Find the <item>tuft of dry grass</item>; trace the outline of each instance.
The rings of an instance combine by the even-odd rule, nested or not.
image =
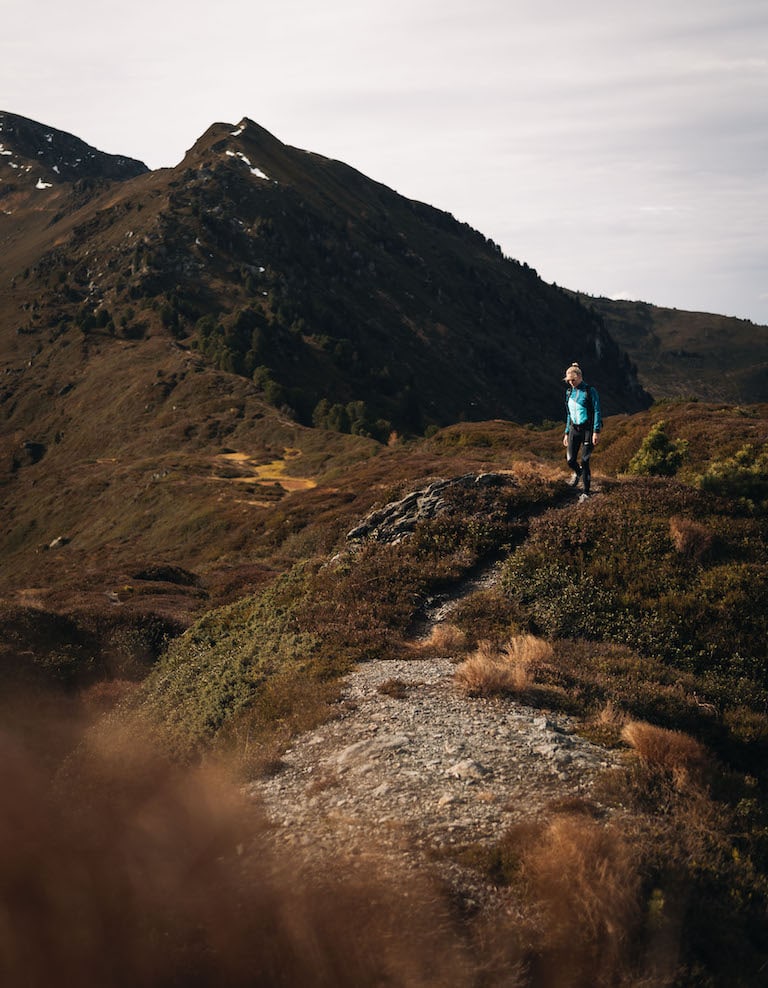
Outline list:
[[[581,733],[593,743],[612,748],[620,747],[622,739],[621,733],[630,716],[609,698],[604,704],[584,725]]]
[[[533,683],[537,671],[547,662],[551,660],[553,653],[552,647],[547,641],[530,634],[523,634],[512,638],[502,649],[503,660],[512,667],[513,680],[519,689],[524,689]]]
[[[526,973],[521,983],[533,988],[603,988],[645,984],[668,984],[664,979],[644,981],[642,952],[636,949],[643,936],[643,852],[614,826],[599,823],[595,809],[586,804],[551,808],[555,815],[538,823],[526,822],[511,829],[493,850],[473,848],[474,866],[486,870],[497,882],[511,887],[508,915],[493,918],[493,928],[485,930],[490,968],[497,968],[488,984],[506,985],[505,971],[516,970],[522,958]]]
[[[562,470],[558,463],[550,463],[540,459],[516,460],[512,463],[511,468],[508,472],[517,480],[522,483],[554,483],[562,480]]]
[[[708,554],[712,547],[714,540],[714,535],[710,529],[698,522],[681,516],[671,516],[669,523],[670,538],[677,552],[689,559],[699,561]]]
[[[602,727],[615,729],[621,731],[627,723],[629,719],[628,714],[624,711],[611,700],[609,699],[604,705],[595,717],[595,722]]]
[[[455,625],[450,623],[440,623],[435,625],[430,634],[419,646],[420,649],[441,655],[455,656],[466,651],[467,643],[466,633]]]
[[[500,651],[487,641],[480,642],[476,650],[456,669],[455,678],[459,686],[471,696],[485,696],[509,693],[516,694],[523,693],[533,685],[538,670],[552,657],[553,651],[548,642],[529,634],[512,637]]]
[[[692,737],[680,731],[667,729],[641,721],[631,720],[624,725],[621,733],[622,739],[632,748],[647,767],[661,775],[671,778],[678,788],[684,788],[688,783],[700,781],[710,764],[710,757],[705,747]]]
[[[629,842],[613,828],[600,825],[583,813],[556,816],[520,853],[520,873],[533,902],[538,903],[540,912],[536,937],[539,941],[541,962],[554,974],[565,958],[573,974],[581,967],[583,976],[590,972],[590,982],[578,978],[540,983],[577,984],[615,984],[629,954],[628,946],[642,919],[640,906],[641,888],[639,864]]]
[[[395,699],[406,699],[408,692],[409,684],[400,678],[393,677],[381,682],[377,687],[377,692]]]

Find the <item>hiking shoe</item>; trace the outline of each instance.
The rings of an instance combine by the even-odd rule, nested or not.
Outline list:
[[[591,498],[590,497],[589,493],[585,492],[580,495],[579,499],[579,503],[582,503],[587,501]]]
[[[580,478],[580,474],[573,472],[568,482],[568,486],[574,488],[578,486]]]

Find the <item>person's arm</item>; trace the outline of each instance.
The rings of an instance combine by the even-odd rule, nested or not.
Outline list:
[[[592,394],[593,412],[593,435],[592,437],[593,445],[597,444],[600,431],[602,430],[602,419],[599,395],[596,389],[592,386],[591,390]]]

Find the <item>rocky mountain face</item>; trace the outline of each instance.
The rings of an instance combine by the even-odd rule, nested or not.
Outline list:
[[[34,180],[36,184],[66,182],[76,182],[83,179],[102,179],[118,181],[148,172],[147,166],[140,161],[123,156],[107,154],[87,144],[73,135],[8,112],[0,111],[0,155],[5,160],[2,175],[4,193],[16,183]]]

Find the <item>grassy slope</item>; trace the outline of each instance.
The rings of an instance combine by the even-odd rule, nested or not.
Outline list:
[[[698,490],[695,482],[712,460],[723,461],[747,442],[763,446],[768,410],[756,406],[746,418],[742,410],[710,406],[662,405],[638,416],[610,419],[595,457],[596,482],[604,491],[578,514],[559,509],[535,520],[548,504],[555,509],[565,492],[559,429],[537,431],[502,422],[467,424],[444,430],[430,440],[387,450],[350,468],[338,478],[340,501],[329,501],[321,489],[291,495],[279,505],[283,543],[260,541],[264,560],[286,568],[343,548],[343,536],[365,503],[380,505],[441,476],[510,468],[518,483],[510,492],[463,503],[464,525],[456,528],[439,521],[425,523],[421,539],[434,548],[413,559],[410,545],[366,549],[365,560],[381,557],[381,565],[413,574],[391,578],[403,581],[399,592],[383,580],[397,635],[405,635],[416,601],[430,581],[445,579],[444,566],[456,576],[476,563],[482,554],[519,539],[525,531],[551,533],[555,539],[564,538],[579,517],[588,526],[594,520],[595,530],[573,531],[563,545],[553,543],[540,551],[543,560],[567,580],[573,546],[582,569],[593,556],[600,593],[617,592],[617,607],[629,606],[635,594],[639,629],[656,614],[657,638],[626,629],[618,639],[687,669],[706,674],[726,662],[726,649],[738,652],[739,624],[744,608],[756,622],[763,591],[760,565],[766,535],[760,513]],[[678,480],[620,478],[653,422],[666,421],[670,436],[689,440],[689,454]],[[711,526],[713,547],[706,558],[685,558],[673,546],[669,520],[677,516]],[[325,570],[321,585],[301,583],[297,601],[311,595],[333,596],[336,579],[343,585],[349,574],[345,568]],[[759,629],[756,625],[746,636],[742,651],[758,660]],[[613,607],[600,634],[609,638],[611,625],[619,633]],[[721,602],[729,587],[735,595],[733,611],[725,613]],[[245,599],[234,606],[247,614],[262,603]],[[228,610],[226,621],[240,635],[239,624]],[[370,590],[373,612],[384,604]],[[588,616],[578,637],[591,636]],[[548,629],[562,638],[565,625],[560,623]],[[363,624],[377,625],[365,606]],[[363,488],[368,494],[353,501],[352,493]],[[310,612],[307,633],[316,631]],[[173,654],[178,658],[184,653],[183,641]],[[640,581],[635,591],[629,586],[634,578]],[[217,636],[217,648],[228,649]],[[413,592],[413,579],[422,587]],[[698,440],[702,430],[708,442]]]

